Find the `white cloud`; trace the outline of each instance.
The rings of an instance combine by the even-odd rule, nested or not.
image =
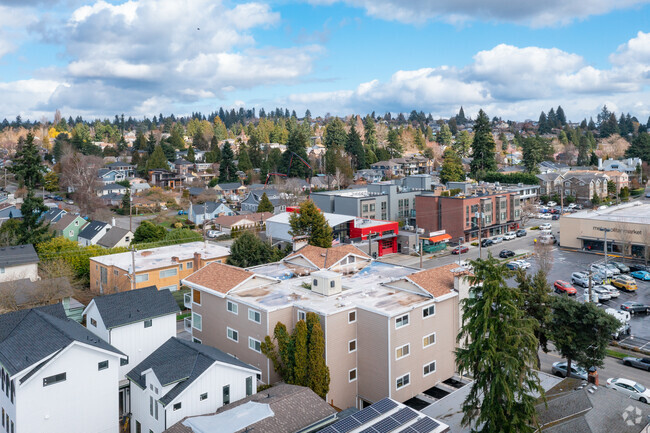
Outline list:
[[[339,0],[348,5],[364,9],[368,15],[387,20],[415,24],[420,24],[432,20],[439,20],[455,23],[470,21],[482,21],[513,22],[538,27],[566,24],[574,20],[607,13],[619,9],[624,9],[648,3],[649,0],[550,0],[543,1],[535,0],[436,0]],[[337,0],[307,0],[313,4],[327,5],[339,2]]]
[[[650,62],[642,57],[648,48],[643,43],[650,35],[640,32],[637,37],[622,46],[612,58],[612,68],[599,69],[587,64],[581,56],[553,48],[525,47],[521,48],[503,44],[476,54],[471,63],[462,68],[441,67],[395,72],[387,82],[374,80],[360,84],[356,89],[290,95],[285,102],[298,105],[296,109],[311,108],[314,112],[318,108],[340,114],[363,113],[388,107],[392,112],[421,110],[445,117],[455,113],[462,104],[466,109],[486,108],[491,115],[502,115],[512,118],[537,117],[540,111],[561,104],[565,109],[572,108],[575,116],[583,116],[594,111],[604,103],[643,115],[649,112],[647,101],[646,87],[650,82],[650,77],[647,73]],[[625,56],[637,59],[637,65],[632,69]]]

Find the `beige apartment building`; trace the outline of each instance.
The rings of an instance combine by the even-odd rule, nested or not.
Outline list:
[[[260,344],[279,322],[285,323],[290,333],[298,321],[305,318],[307,311],[319,314],[325,337],[325,359],[330,370],[331,380],[327,401],[338,408],[361,407],[387,397],[400,401],[407,400],[452,376],[456,370],[454,353],[459,325],[458,289],[464,282],[455,264],[425,271],[375,261],[354,246],[344,245],[328,249],[307,246],[288,256],[281,262],[246,270],[218,263],[209,264],[182,281],[193,290],[186,299],[186,305],[192,309],[192,316],[185,324],[195,340],[217,347],[260,369],[262,382],[271,383],[280,380],[271,363],[261,352]]]
[[[207,264],[213,262],[225,262],[231,252],[228,248],[208,242],[193,242],[183,244],[154,248],[134,252],[127,252],[90,258],[90,287],[92,292],[100,294],[111,293],[132,290],[133,263],[135,263],[135,269],[136,289],[154,285],[161,289],[165,288],[174,291],[179,289],[181,279],[190,275]]]

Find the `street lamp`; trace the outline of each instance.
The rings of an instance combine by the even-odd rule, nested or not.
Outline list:
[[[459,267],[461,266],[461,262],[462,248],[461,249],[462,244],[464,241],[464,237],[460,237],[459,240],[458,250],[459,262]]]
[[[597,228],[597,230],[604,232],[604,263],[606,267],[607,265],[608,256],[607,247],[607,233],[612,231],[612,229],[606,228],[600,227],[602,228]]]

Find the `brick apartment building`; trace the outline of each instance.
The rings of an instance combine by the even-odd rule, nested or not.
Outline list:
[[[506,192],[499,192],[490,194],[471,196],[445,197],[426,193],[416,196],[417,224],[418,228],[424,228],[425,232],[432,232],[445,230],[455,241],[462,236],[467,241],[478,239],[479,235],[479,220],[476,215],[479,211],[483,216],[481,223],[481,237],[488,237],[501,234],[518,228],[521,217],[521,200],[518,193]]]
[[[127,291],[132,289],[131,277],[133,264],[135,261],[136,289],[154,285],[161,289],[178,290],[181,279],[190,275],[207,264],[213,262],[225,262],[230,253],[228,248],[209,243],[198,242],[181,244],[138,251],[132,256],[131,252],[121,253],[90,258],[90,288],[93,293],[103,294]]]
[[[192,316],[185,324],[195,340],[219,348],[260,369],[262,382],[273,383],[280,380],[268,358],[261,351],[260,345],[267,335],[272,335],[276,323],[283,322],[290,333],[298,321],[305,318],[308,311],[319,315],[325,336],[325,356],[331,378],[327,402],[339,408],[352,406],[361,407],[388,397],[401,401],[407,400],[454,375],[456,341],[459,325],[459,295],[466,284],[454,265],[422,271],[415,269],[372,261],[364,252],[350,244],[327,249],[306,246],[285,258],[282,262],[256,267],[249,270],[213,263],[184,279],[183,283],[192,288],[192,295],[186,295],[186,306],[192,309]]]

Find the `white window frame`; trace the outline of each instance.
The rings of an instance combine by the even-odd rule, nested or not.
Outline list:
[[[425,377],[436,372],[437,370],[437,364],[436,360],[435,360],[423,365],[423,377]],[[425,368],[427,367],[431,367],[432,363],[434,368],[427,373],[425,372]]]
[[[192,312],[192,328],[198,330],[198,331],[202,331],[202,315],[195,312]],[[201,327],[195,327],[196,323],[195,318],[197,317],[199,318],[200,326]]]
[[[159,271],[159,279],[168,278],[178,276],[178,268],[176,267],[172,268]],[[162,274],[167,272],[173,272],[173,274],[162,276],[164,275]]]
[[[348,322],[349,324],[354,323],[357,321],[357,311],[355,310],[348,312]],[[350,316],[353,315],[354,315],[354,319],[352,320],[350,320]]]
[[[193,269],[193,262],[189,261],[191,262],[189,262],[186,264],[186,268],[187,270],[192,269]]]
[[[227,311],[235,315],[238,315],[238,304],[229,300],[227,302]],[[232,309],[231,310],[231,305],[234,308]]]
[[[261,312],[257,310],[250,308],[248,308],[248,320],[258,324],[261,324]],[[255,319],[250,317],[252,313],[254,318],[256,313],[258,316],[259,314],[259,320],[255,320]]]
[[[249,349],[255,352],[260,353],[261,353],[261,341],[258,340],[251,337],[248,337],[248,345]],[[253,347],[251,347],[251,343],[258,343],[260,344],[260,350],[258,350],[254,348],[255,344],[253,344]]]
[[[437,340],[436,332],[434,332],[432,333],[427,335],[423,337],[422,344],[423,342],[423,348],[427,348],[431,346],[436,344]],[[433,343],[425,344],[425,339],[429,338],[429,337],[433,336]]]
[[[395,318],[395,329],[400,329],[406,327],[410,325],[410,315],[411,314],[407,313],[402,315]],[[402,324],[398,324],[398,319],[401,319]],[[403,318],[406,318],[406,324],[402,323],[404,322]]]
[[[350,383],[354,382],[358,379],[358,375],[357,368],[354,368],[348,371],[348,382]],[[354,372],[354,378],[351,378],[351,373]]]
[[[148,273],[144,273],[146,274],[139,274],[141,275],[136,274],[135,280],[136,278],[136,283],[146,282],[149,280],[149,276]]]
[[[404,388],[410,385],[411,384],[410,377],[410,372],[396,378],[396,390],[399,390]],[[408,381],[408,383],[400,385],[399,386],[399,381],[401,380],[403,381],[406,377]]]
[[[353,339],[353,340],[348,341],[348,353],[352,353],[357,351],[357,339]],[[351,350],[350,347],[351,343],[354,343],[354,349]]]
[[[395,350],[395,360],[399,360],[405,358],[409,356],[411,352],[410,349],[410,342],[399,347],[396,347]],[[398,351],[401,350],[403,351],[404,348],[406,348],[407,352],[406,354],[401,353],[403,354],[400,356],[398,355]]]
[[[435,311],[436,309],[435,304],[433,304],[422,308],[422,317],[423,319],[427,319],[435,316]],[[433,313],[431,314],[426,315],[424,314],[430,310],[431,309],[433,309]]]
[[[167,289],[168,290],[171,292],[179,290],[178,289],[178,285],[176,284],[172,284],[174,285],[163,286],[165,287],[160,287],[159,290]]]
[[[297,313],[297,321],[304,320],[302,321],[306,321],[306,312],[302,310],[298,310]],[[303,316],[301,319],[301,315]]]
[[[227,328],[227,338],[230,340],[238,343],[239,339],[238,331],[232,328],[228,327]],[[229,335],[232,331],[236,337],[237,338],[231,338],[231,336]]]

